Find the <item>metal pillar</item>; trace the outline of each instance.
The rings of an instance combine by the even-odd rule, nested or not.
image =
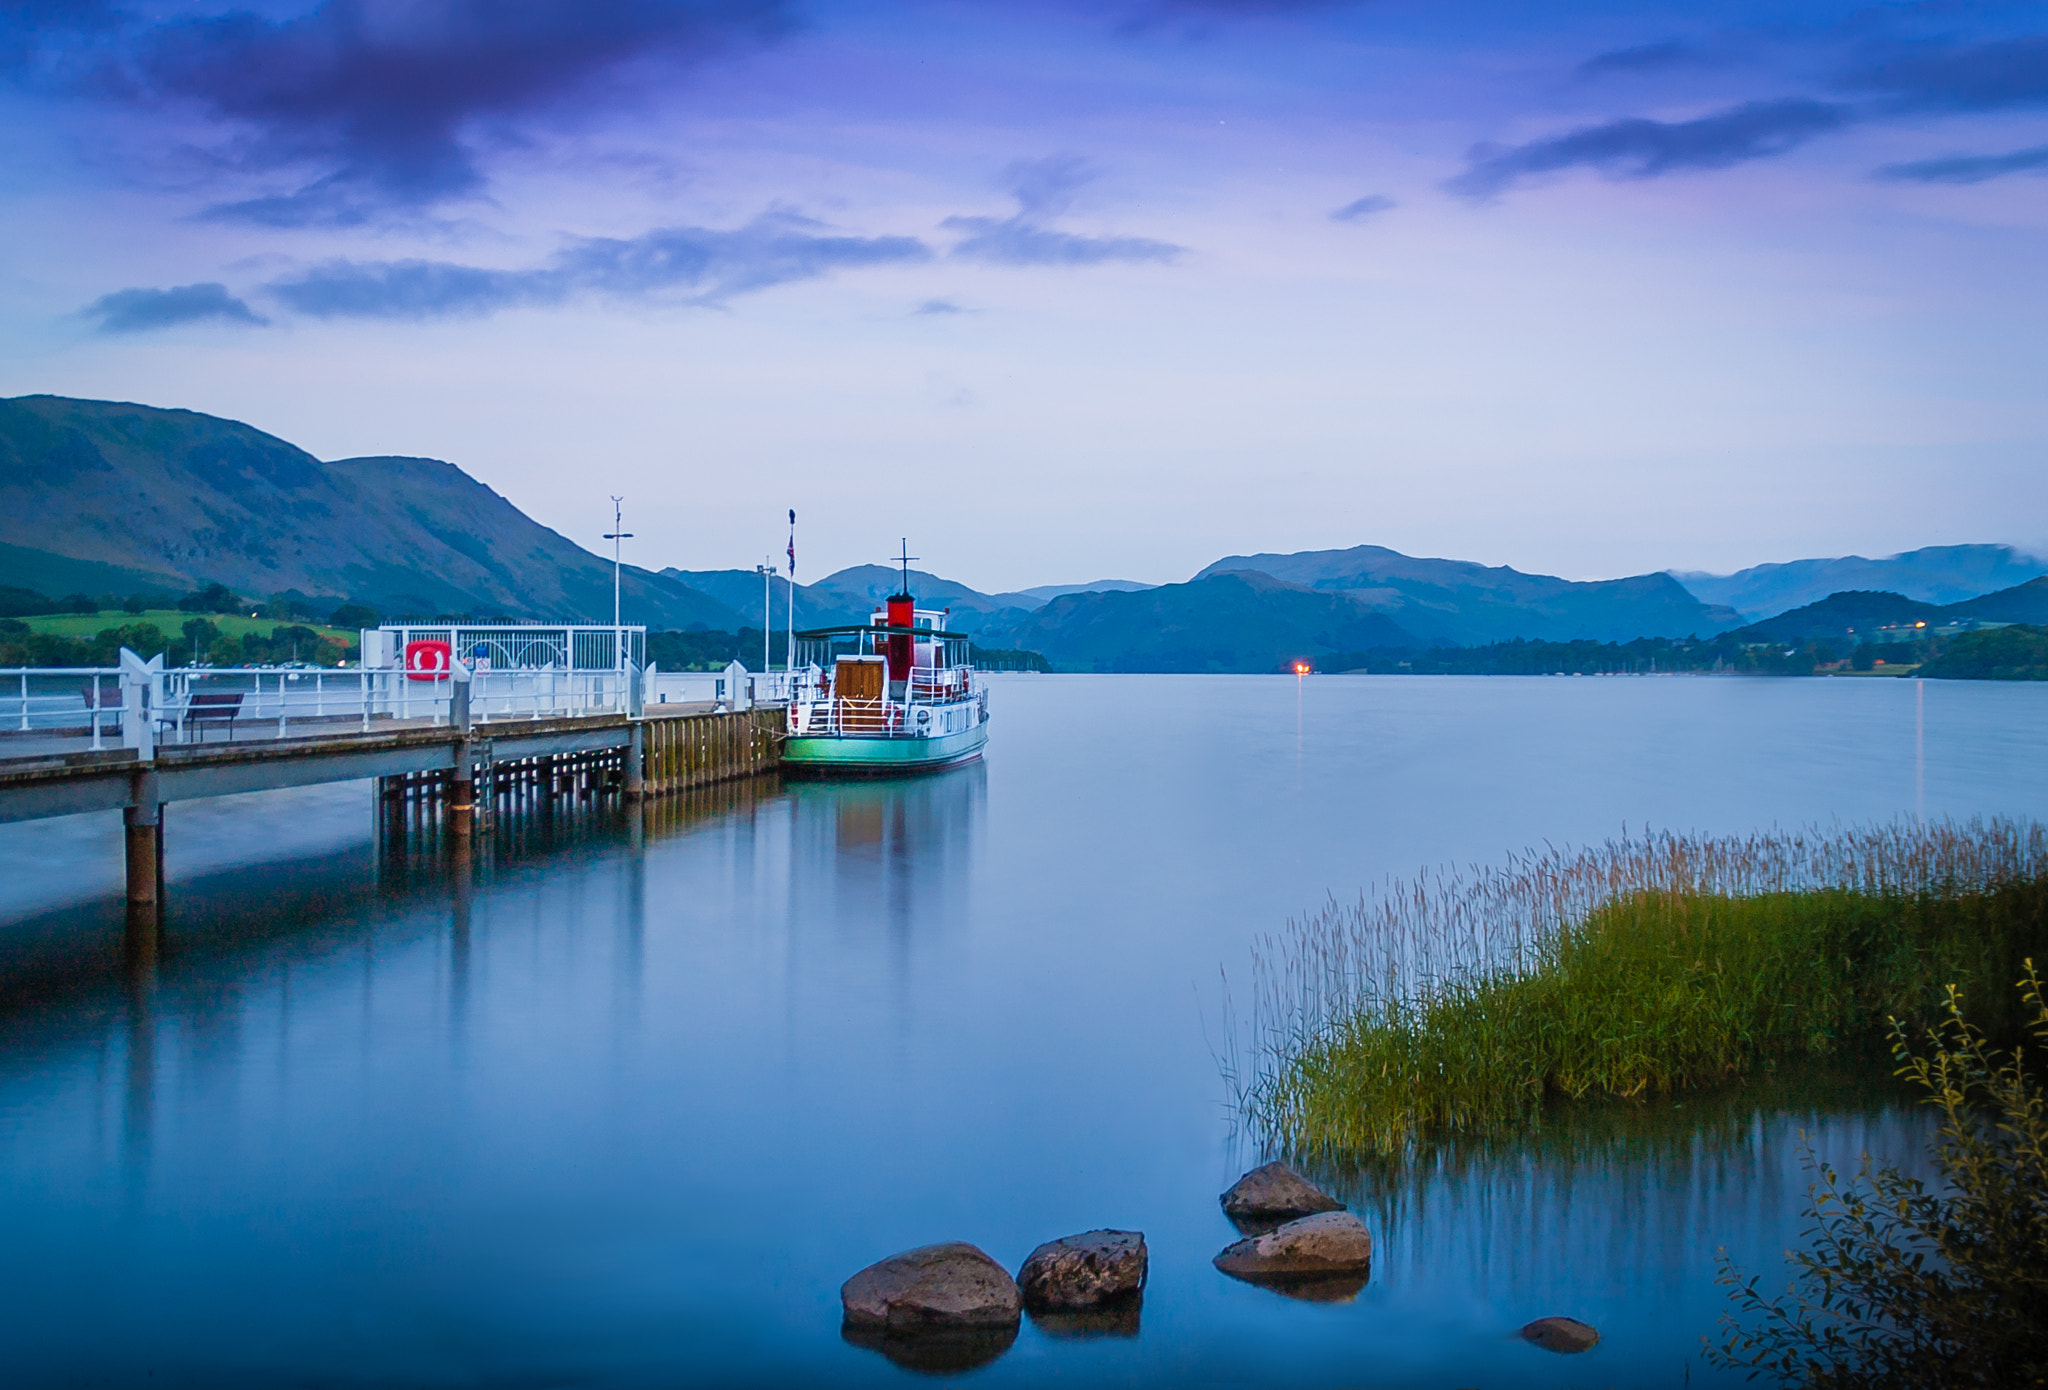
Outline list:
[[[625,751],[624,791],[627,801],[640,801],[645,795],[644,772],[645,724],[636,720],[631,727],[629,745]]]

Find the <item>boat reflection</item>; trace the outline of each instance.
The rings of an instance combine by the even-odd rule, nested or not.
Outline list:
[[[916,937],[954,930],[968,918],[969,868],[980,838],[987,793],[985,764],[977,762],[938,773],[893,779],[793,782],[784,790],[790,804],[793,907],[798,921],[827,921],[863,926],[874,922],[878,905],[883,925],[898,949],[898,965],[907,965],[909,946]]]

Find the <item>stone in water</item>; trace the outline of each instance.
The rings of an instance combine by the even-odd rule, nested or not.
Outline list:
[[[1549,1351],[1568,1354],[1584,1352],[1592,1348],[1600,1340],[1597,1331],[1589,1325],[1569,1317],[1549,1316],[1530,1322],[1521,1329],[1521,1335],[1527,1340]]]
[[[1281,1220],[1344,1209],[1344,1204],[1315,1186],[1285,1164],[1275,1161],[1256,1168],[1242,1176],[1221,1198],[1225,1214],[1236,1220]]]
[[[1009,1273],[978,1248],[965,1242],[950,1242],[910,1250],[873,1264],[850,1278],[841,1289],[845,1321],[850,1325],[898,1329],[1015,1325],[1021,1317],[1021,1294]]]
[[[1258,1281],[1313,1278],[1369,1271],[1372,1252],[1371,1236],[1360,1219],[1345,1210],[1319,1213],[1287,1222],[1269,1233],[1248,1237],[1225,1248],[1213,1261],[1217,1268],[1233,1276]]]
[[[1026,1260],[1017,1278],[1025,1301],[1033,1312],[1084,1309],[1139,1294],[1147,1277],[1148,1255],[1143,1233],[1103,1229],[1063,1238],[1040,1245]]]

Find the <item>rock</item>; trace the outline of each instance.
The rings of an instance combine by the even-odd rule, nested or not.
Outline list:
[[[1008,1272],[975,1246],[960,1241],[913,1249],[873,1264],[846,1281],[841,1290],[845,1322],[851,1326],[880,1327],[896,1330],[1016,1325],[1020,1319],[1022,1296]]]
[[[1142,1233],[1103,1229],[1063,1238],[1038,1246],[1025,1261],[1017,1278],[1025,1303],[1033,1312],[1083,1309],[1138,1295],[1146,1279],[1149,1255]]]
[[[1373,1242],[1364,1224],[1349,1211],[1322,1212],[1291,1221],[1266,1234],[1249,1237],[1227,1247],[1212,1261],[1219,1270],[1234,1276],[1256,1281],[1323,1279],[1369,1271]]]
[[[1520,1331],[1523,1338],[1549,1351],[1567,1354],[1581,1353],[1590,1349],[1600,1340],[1597,1330],[1587,1324],[1568,1317],[1552,1316],[1537,1319],[1524,1326]]]
[[[1243,1175],[1221,1198],[1225,1214],[1238,1221],[1288,1220],[1302,1216],[1342,1210],[1345,1205],[1316,1187],[1285,1164],[1275,1161],[1258,1167]]]

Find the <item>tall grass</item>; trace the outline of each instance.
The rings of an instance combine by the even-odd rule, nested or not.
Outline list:
[[[1505,868],[1442,872],[1294,923],[1255,948],[1249,1066],[1237,1067],[1243,1108],[1267,1140],[1304,1157],[1392,1157],[1433,1138],[1484,1138],[1536,1122],[1555,1097],[1642,1097],[1740,1077],[1784,1058],[1883,1042],[1890,1016],[1912,1024],[1937,1016],[1948,984],[2006,1008],[2025,957],[2048,950],[2048,827],[1996,819],[1712,837],[1656,833],[1580,851],[1549,850],[1511,858]]]

